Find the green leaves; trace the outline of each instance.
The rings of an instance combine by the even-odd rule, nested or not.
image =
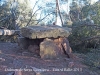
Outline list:
[[[98,2],[92,5],[88,5],[82,8],[82,11],[85,19],[88,15],[91,15],[91,17],[94,21],[95,24],[100,24],[100,19],[99,21],[100,17],[100,2]]]

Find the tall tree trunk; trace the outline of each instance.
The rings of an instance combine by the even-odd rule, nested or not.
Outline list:
[[[57,0],[56,1],[56,23],[57,21],[58,14],[59,14],[62,25],[63,27],[63,22],[60,11],[59,5],[59,1]]]

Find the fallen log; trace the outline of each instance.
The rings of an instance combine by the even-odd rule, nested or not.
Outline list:
[[[0,29],[0,35],[10,35],[8,36],[13,35],[19,35],[20,34],[20,30],[12,30],[4,29]]]

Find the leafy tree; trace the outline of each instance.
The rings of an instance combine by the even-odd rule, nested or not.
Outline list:
[[[90,15],[92,19],[93,19],[95,24],[100,24],[100,2],[98,2],[94,4],[89,6],[90,5],[88,5],[84,7],[83,7],[82,11],[84,16],[84,18],[88,16],[89,15]]]
[[[9,29],[20,29],[18,28],[23,27],[27,25],[28,22],[28,25],[34,25],[35,23],[34,19],[35,20],[36,20],[35,15],[33,16],[32,15],[33,13],[33,11],[31,7],[30,8],[29,0],[9,0],[2,5],[0,7],[1,12],[0,13],[0,22],[1,20],[0,25],[5,27]],[[30,18],[32,19],[31,20],[29,23]],[[33,17],[32,18],[31,18],[31,16]]]
[[[7,1],[0,6],[0,12],[1,10],[0,15],[0,26],[1,28],[14,29],[20,29],[20,28],[25,26],[28,25],[35,25],[36,24],[34,20],[36,20],[35,15],[33,15],[33,10],[30,6],[28,0],[9,0]],[[5,42],[10,41],[14,42],[17,36],[0,36],[0,40],[3,41],[7,41]]]

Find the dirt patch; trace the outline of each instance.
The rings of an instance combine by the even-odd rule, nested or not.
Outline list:
[[[27,72],[28,74],[26,75],[32,75],[28,72],[30,71],[31,73],[34,69],[36,72],[37,73],[41,73],[41,75],[85,75],[83,74],[88,75],[99,75],[94,73],[96,72],[90,72],[92,71],[88,70],[88,67],[82,64],[81,63],[81,59],[77,57],[73,58],[74,59],[70,58],[65,58],[54,60],[44,60],[32,53],[27,51],[28,50],[21,50],[16,43],[0,43],[0,75],[5,75],[9,73],[14,72],[14,70],[19,70],[21,69],[23,71],[29,71]]]

